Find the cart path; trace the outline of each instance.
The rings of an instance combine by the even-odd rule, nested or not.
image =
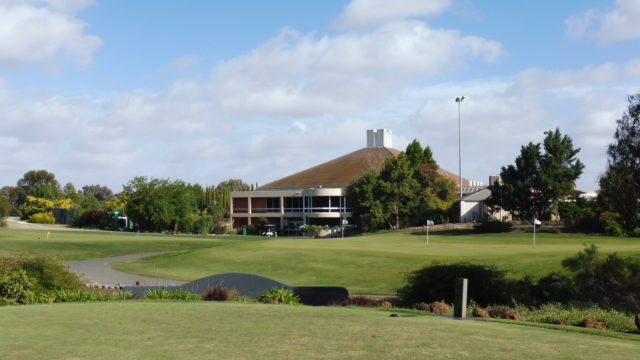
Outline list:
[[[132,260],[161,254],[164,252],[146,252],[148,253],[132,254],[113,257],[78,261],[66,261],[65,263],[69,268],[80,276],[86,283],[93,284],[118,286],[135,285],[136,281],[145,281],[147,285],[167,286],[168,285],[180,285],[186,283],[183,281],[149,277],[122,272],[113,269],[108,265],[113,262],[128,260]]]

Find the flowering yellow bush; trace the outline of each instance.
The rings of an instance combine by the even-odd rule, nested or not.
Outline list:
[[[68,209],[72,208],[73,204],[71,199],[65,199],[53,201],[48,199],[35,197],[31,196],[27,196],[24,204],[22,205],[21,210],[24,218],[29,219],[31,215],[39,213],[43,213],[50,209]]]
[[[122,195],[121,197],[117,196],[108,201],[106,201],[104,205],[107,210],[112,211],[123,211],[126,205],[128,197],[126,195]]]
[[[30,216],[28,220],[29,222],[34,223],[49,224],[53,224],[55,223],[55,219],[52,212],[42,212],[40,213],[36,213]]]

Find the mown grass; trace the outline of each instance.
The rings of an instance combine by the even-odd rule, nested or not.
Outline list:
[[[508,271],[508,277],[519,278],[526,274],[541,277],[552,271],[562,271],[561,262],[565,257],[573,255],[582,249],[584,244],[596,243],[603,253],[617,252],[624,256],[640,254],[640,240],[631,238],[615,238],[600,236],[549,234],[538,234],[536,248],[532,247],[531,234],[518,233],[500,234],[474,234],[456,231],[430,235],[430,245],[426,244],[425,236],[403,233],[387,233],[331,239],[280,238],[276,239],[251,238],[241,241],[226,242],[214,248],[192,249],[137,260],[115,263],[114,269],[149,276],[158,276],[186,280],[224,272],[243,272],[259,274],[293,285],[318,286],[343,286],[353,293],[378,294],[392,294],[396,288],[402,286],[406,273],[434,263],[445,263],[466,262],[495,265],[500,269]]]
[[[199,236],[121,233],[114,232],[54,231],[46,241],[46,231],[0,229],[0,256],[13,255],[38,255],[49,256],[62,260],[76,260],[115,256],[127,254],[163,251],[168,253],[137,260],[117,263],[112,266],[118,270],[153,277],[161,277],[188,281],[209,275],[227,272],[245,272],[266,276],[291,285],[304,286],[343,286],[353,293],[378,294],[391,294],[402,285],[406,273],[434,263],[451,263],[464,261],[479,264],[490,264],[508,272],[508,276],[518,278],[526,274],[539,277],[554,271],[562,271],[561,262],[563,258],[573,255],[582,249],[584,244],[596,244],[602,253],[617,252],[622,256],[640,255],[640,239],[558,234],[538,234],[536,248],[532,247],[532,233],[475,234],[465,230],[431,233],[428,246],[424,234],[397,233],[389,232],[349,237],[344,239],[272,238],[232,236]]]
[[[233,237],[225,237],[225,242],[216,237],[179,235],[181,236],[157,234],[142,234],[123,232],[44,230],[24,230],[0,228],[0,256],[46,256],[61,260],[80,260],[109,257],[130,254],[161,251],[170,251],[214,247],[233,239]],[[47,241],[47,232],[51,233]]]
[[[274,359],[459,359],[602,359],[604,355],[609,360],[633,358],[640,350],[640,341],[591,335],[582,333],[483,321],[458,321],[432,316],[413,316],[389,317],[389,312],[344,308],[202,302],[118,302],[0,307],[3,325],[0,329],[0,359],[67,359],[80,358],[103,359]]]

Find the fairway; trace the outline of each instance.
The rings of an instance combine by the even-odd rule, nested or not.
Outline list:
[[[445,263],[465,261],[480,264],[493,264],[508,272],[512,278],[528,274],[538,278],[552,271],[561,271],[561,260],[580,251],[584,244],[597,244],[603,253],[616,252],[624,256],[640,256],[640,240],[635,238],[556,234],[538,234],[536,247],[532,248],[531,233],[476,234],[465,231],[450,231],[431,234],[428,246],[424,234],[388,232],[343,238],[318,239],[298,238],[266,238],[251,236],[193,236],[90,231],[53,231],[46,241],[47,231],[0,229],[0,256],[15,255],[36,255],[49,256],[62,260],[79,260],[148,252],[163,251],[167,254],[113,264],[114,269],[149,276],[187,281],[214,274],[229,272],[247,272],[269,277],[291,285],[302,286],[324,285],[347,287],[351,293],[380,294],[391,294],[403,284],[403,274],[436,262]]]
[[[519,277],[528,274],[538,278],[552,271],[562,271],[561,262],[563,258],[573,255],[582,249],[584,244],[596,243],[603,252],[617,252],[623,255],[640,255],[640,241],[633,238],[552,234],[539,234],[536,248],[532,247],[531,234],[521,233],[497,234],[472,234],[462,231],[431,234],[428,246],[425,236],[406,233],[389,233],[328,239],[280,238],[276,239],[250,238],[240,241],[228,241],[216,247],[181,251],[142,259],[114,264],[114,269],[150,276],[187,280],[224,272],[247,272],[269,277],[288,284],[303,286],[343,286],[353,293],[376,294],[392,294],[396,288],[402,286],[404,274],[436,262],[449,263],[465,261],[480,264],[491,264],[508,271],[510,277]]]
[[[183,303],[177,302],[115,302],[1,307],[0,314],[3,325],[0,329],[0,358],[5,359],[176,359],[346,359],[512,359],[516,356],[520,359],[602,359],[603,353],[610,360],[631,358],[640,351],[640,341],[508,324],[477,321],[459,321],[433,316],[389,317],[389,312],[365,309],[208,302]]]

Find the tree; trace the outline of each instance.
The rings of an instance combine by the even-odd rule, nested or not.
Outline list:
[[[515,165],[510,165],[502,168],[501,173],[502,183],[496,183],[489,186],[493,194],[500,194],[500,197],[492,196],[488,202],[488,206],[501,206],[505,209],[517,214],[523,218],[531,221],[535,218],[549,218],[552,212],[556,212],[557,203],[561,196],[568,194],[575,186],[575,181],[582,172],[584,165],[575,157],[580,149],[574,149],[571,139],[567,136],[562,136],[558,128],[554,131],[548,131],[543,143],[545,153],[540,152],[543,145],[530,143],[521,147],[520,155],[515,159]]]
[[[600,179],[601,190],[598,197],[599,202],[603,208],[619,213],[622,217],[623,226],[629,232],[640,225],[640,100],[640,94],[627,97],[629,103],[627,112],[623,114],[622,118],[617,120],[617,126],[614,136],[615,142],[609,145],[607,153],[608,157],[608,162],[606,172]]]
[[[351,207],[353,216],[354,223],[359,226],[362,231],[367,232],[379,229],[384,223],[384,210],[378,192],[378,181],[379,173],[376,169],[366,173],[362,176],[354,180],[347,188],[347,200]]]
[[[55,174],[51,173],[46,170],[30,170],[24,174],[22,178],[17,181],[17,186],[23,188],[26,194],[36,197],[45,198],[51,200],[61,199],[62,195],[59,183],[55,178]]]
[[[24,174],[22,178],[17,181],[17,186],[25,188],[29,188],[33,186],[40,185],[49,185],[57,189],[59,189],[60,186],[58,182],[55,178],[55,174],[51,173],[46,170],[30,170]]]
[[[14,210],[24,203],[27,195],[26,191],[22,187],[14,186],[5,186],[0,190],[0,194],[6,197],[10,202]]]
[[[399,229],[402,223],[402,226],[411,222],[407,219],[414,213],[418,203],[418,196],[420,185],[414,178],[414,173],[415,169],[405,154],[401,152],[398,156],[389,158],[385,162],[384,167],[380,173],[379,182],[380,192],[382,200],[382,204],[387,215],[387,221],[391,228]]]
[[[11,208],[11,204],[9,200],[9,199],[4,196],[0,195],[0,226],[5,226],[6,222],[6,218],[10,215]]]
[[[82,195],[78,192],[73,184],[69,182],[69,183],[65,184],[65,185],[62,190],[62,195],[63,193],[64,197],[68,198],[72,200],[74,204],[79,204],[82,200]]]
[[[102,186],[97,184],[95,185],[86,185],[82,187],[82,192],[85,196],[89,195],[93,195],[98,201],[103,202],[113,199],[113,191],[106,186]]]

